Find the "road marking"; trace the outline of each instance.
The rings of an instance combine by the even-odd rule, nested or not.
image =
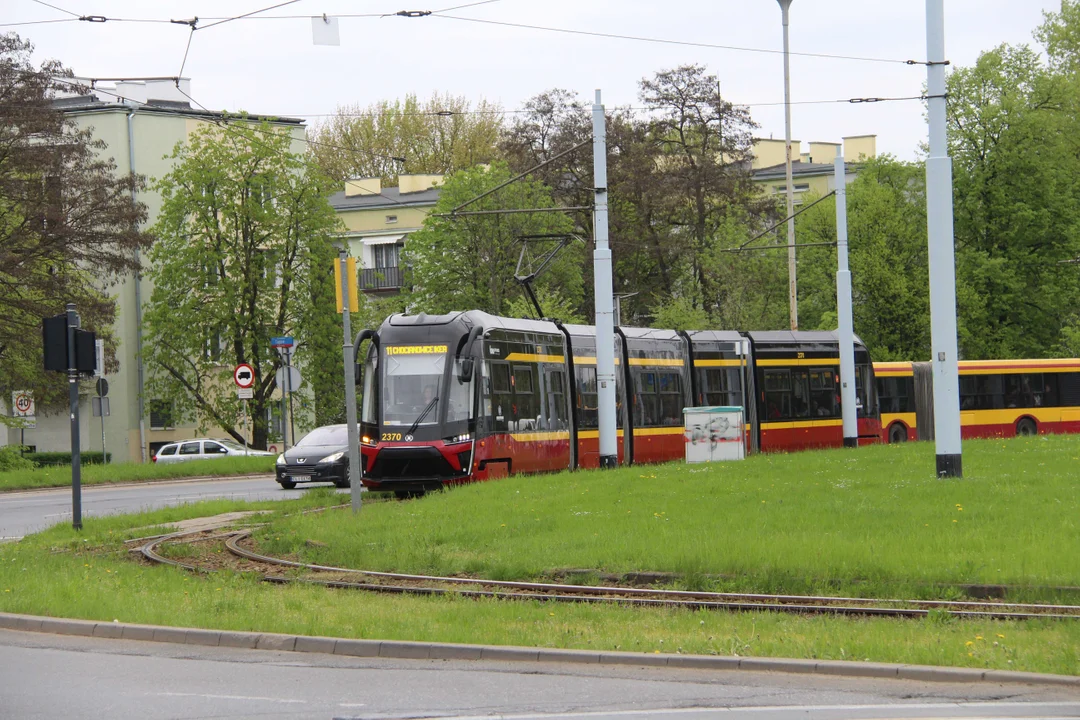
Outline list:
[[[158,694],[167,697],[193,697],[209,699],[234,700],[249,701],[260,701],[273,702],[287,704],[306,704],[307,700],[257,696],[226,695],[195,693],[164,692]]]
[[[68,516],[72,515],[72,511],[67,511],[61,513],[47,514],[42,517],[46,517],[44,518],[55,517]]]

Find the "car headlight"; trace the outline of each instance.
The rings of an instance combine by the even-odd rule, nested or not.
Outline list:
[[[287,463],[286,462],[284,454],[279,454],[276,460],[276,465],[284,465]]]
[[[332,463],[337,461],[345,455],[344,451],[340,451],[324,457],[320,461],[320,463]]]

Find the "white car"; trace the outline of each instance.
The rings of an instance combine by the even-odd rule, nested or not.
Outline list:
[[[193,460],[241,456],[262,456],[269,457],[275,454],[265,451],[246,448],[230,440],[204,439],[192,439],[192,440],[170,443],[163,446],[152,457],[153,463],[172,463]]]

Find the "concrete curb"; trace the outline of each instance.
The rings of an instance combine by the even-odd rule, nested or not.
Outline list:
[[[823,674],[834,676],[908,679],[933,682],[1055,685],[1080,688],[1080,677],[1021,672],[897,664],[771,658],[657,654],[399,641],[364,640],[269,633],[223,631],[56,618],[0,613],[0,629],[58,634],[236,648],[257,649],[399,659],[482,660],[612,665]]]

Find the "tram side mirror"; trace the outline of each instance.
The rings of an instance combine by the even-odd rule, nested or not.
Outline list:
[[[363,364],[357,363],[354,368],[354,384],[357,386],[362,386],[363,382],[363,371],[364,367]]]
[[[464,384],[470,381],[472,377],[474,367],[472,358],[465,358],[460,361],[460,364],[458,374],[458,379],[461,384]]]

